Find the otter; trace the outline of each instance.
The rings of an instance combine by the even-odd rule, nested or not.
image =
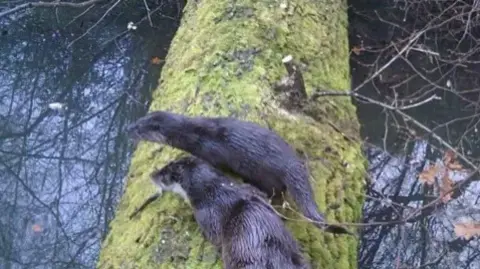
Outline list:
[[[310,265],[306,262],[295,239],[285,227],[281,219],[266,201],[254,191],[254,187],[236,183],[207,162],[193,156],[187,156],[170,162],[162,168],[151,173],[151,179],[160,191],[169,191],[179,194],[190,204],[193,209],[195,219],[199,226],[204,237],[214,245],[221,254],[225,269],[249,268],[264,269],[274,268],[297,269],[311,269]]]
[[[328,232],[340,234],[353,234],[344,227],[325,223],[324,215],[320,213],[315,201],[312,187],[309,182],[309,175],[306,167],[289,144],[276,133],[255,123],[228,117],[190,117],[165,111],[155,111],[147,114],[128,126],[126,130],[129,136],[137,140],[145,140],[165,144],[185,151],[208,162],[212,165],[224,171],[230,171],[242,177],[246,182],[251,184],[275,199],[286,189],[304,216],[313,221],[315,226]]]

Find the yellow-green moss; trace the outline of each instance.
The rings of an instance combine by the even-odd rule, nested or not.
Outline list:
[[[308,93],[317,86],[332,89],[348,89],[350,84],[348,62],[346,1],[320,0],[259,1],[247,0],[191,0],[186,6],[182,23],[172,43],[161,77],[161,86],[154,92],[151,110],[162,109],[193,115],[230,115],[270,126],[307,157],[318,204],[331,222],[353,222],[359,220],[361,212],[363,180],[365,167],[359,144],[348,140],[323,120],[315,120],[308,116],[293,114],[279,109],[272,96],[272,85],[286,73],[280,59],[289,54],[306,65],[304,76]],[[221,262],[210,245],[200,234],[188,205],[175,195],[165,194],[133,220],[127,219],[130,213],[155,191],[148,177],[150,171],[177,157],[181,152],[168,147],[149,143],[140,143],[131,162],[127,186],[102,249],[98,268],[221,268]],[[339,269],[356,268],[357,243],[354,238],[323,233],[305,221],[288,221],[287,225],[297,238],[314,268],[332,268]],[[348,129],[348,136],[358,136],[358,124],[354,109],[347,98],[330,98],[319,102],[311,109],[328,121]],[[301,219],[298,214],[289,210],[281,210],[288,218]]]

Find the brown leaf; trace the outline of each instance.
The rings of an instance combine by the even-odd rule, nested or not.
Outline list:
[[[362,47],[358,46],[355,46],[350,50],[357,55],[359,55],[364,49]]]
[[[450,149],[446,150],[443,157],[443,162],[446,168],[450,169],[451,170],[458,171],[463,169],[463,167],[456,159],[456,155],[454,151]]]
[[[478,222],[471,222],[469,223],[460,223],[454,224],[454,229],[455,233],[458,237],[462,237],[468,240],[470,238],[477,235],[480,235],[480,223]]]
[[[451,170],[458,171],[463,169],[463,167],[458,161],[454,161],[452,162],[447,164],[447,167]]]
[[[451,200],[451,196],[452,194],[450,191],[452,190],[454,183],[450,178],[449,179],[448,173],[445,173],[442,179],[442,184],[440,187],[440,196],[443,203],[446,203]]]
[[[444,154],[443,161],[444,165],[446,166],[450,163],[455,160],[456,156],[455,152],[453,150],[449,149],[447,150],[446,150]]]
[[[435,163],[435,165],[430,164],[428,168],[420,173],[419,176],[419,180],[423,183],[430,185],[434,185],[433,184],[435,181],[435,177],[438,171],[438,167]]]
[[[155,57],[152,58],[151,61],[152,64],[156,64],[157,65],[161,63],[162,61],[160,58],[155,56]]]

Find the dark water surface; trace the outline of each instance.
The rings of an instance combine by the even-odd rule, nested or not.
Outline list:
[[[478,16],[478,5],[471,1],[393,1],[361,0],[352,2],[349,14],[351,47],[363,48],[351,54],[352,88],[356,87],[399,54],[408,42],[418,35],[418,39],[377,77],[360,89],[361,93],[389,105],[409,106],[436,96],[424,104],[401,110],[413,119],[407,120],[405,116],[380,106],[359,102],[357,107],[369,166],[370,183],[367,190],[364,208],[364,223],[379,222],[384,224],[365,227],[359,252],[359,268],[442,268],[480,268],[480,248],[478,236],[464,238],[458,235],[465,231],[480,235],[480,187],[478,174],[463,182],[468,172],[460,170],[443,172],[447,144],[453,146],[473,167],[464,160],[459,160],[460,165],[470,171],[478,168],[480,152],[478,131],[480,119],[478,114],[480,86],[480,57],[478,43],[480,25],[476,19],[467,22],[469,16]],[[432,185],[424,184],[418,177],[430,164],[437,164],[440,169]],[[466,183],[457,189],[443,202],[438,200],[444,190],[461,182]],[[463,224],[476,224],[476,228],[462,229]],[[420,123],[431,130],[422,129]]]
[[[35,9],[0,18],[0,268],[94,268],[100,246],[121,194],[132,148],[122,131],[125,125],[145,113],[171,39],[178,25],[181,7],[176,1],[107,1],[90,9]],[[462,239],[454,233],[454,224],[480,219],[478,176],[453,195],[449,203],[426,208],[403,223],[397,222],[438,197],[439,188],[435,186],[426,186],[417,179],[427,163],[441,160],[446,148],[424,130],[379,106],[359,102],[357,106],[372,183],[367,188],[363,222],[384,222],[388,224],[368,226],[364,229],[359,254],[359,268],[480,268],[480,248],[478,238]],[[435,70],[441,60],[417,51],[410,54],[408,61],[421,70],[435,69],[421,76],[405,60],[399,59],[379,77],[361,89],[361,93],[388,103],[395,93],[409,100],[436,94],[442,98],[405,112],[432,129],[443,139],[457,148],[475,164],[480,154],[477,131],[478,77],[478,69],[474,61],[463,66],[445,64]],[[393,9],[389,1],[356,1],[350,16],[352,46],[361,44],[372,47],[371,51],[352,56],[353,88],[358,85],[394,54],[379,49],[408,34],[375,16],[379,14],[405,22],[412,32],[416,28],[407,24],[420,16]],[[445,42],[439,44],[432,41],[426,45],[439,52],[451,50],[452,44]],[[460,181],[465,175],[455,172],[451,180]],[[144,3],[148,5],[152,14],[148,18]],[[136,23],[137,29],[128,29],[129,22]],[[460,93],[460,89],[472,91]]]
[[[120,197],[132,149],[123,132],[124,126],[146,112],[152,91],[157,85],[158,76],[171,39],[177,27],[181,7],[172,2],[160,5],[155,1],[149,1],[152,13],[149,19],[143,1],[120,1],[114,8],[110,9],[116,2],[107,1],[102,5],[82,9],[50,8],[31,10],[0,18],[0,261],[0,268],[94,268],[101,243]],[[128,22],[136,23],[137,29],[128,29]]]

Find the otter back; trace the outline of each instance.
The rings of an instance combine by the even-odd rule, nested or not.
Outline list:
[[[237,184],[206,162],[194,157],[185,157],[172,162],[152,175],[152,181],[162,189],[178,192],[179,185],[183,189],[179,191],[186,194],[193,208],[195,218],[201,229],[204,236],[221,251],[224,267],[229,269],[240,268],[283,268],[290,269],[311,268],[304,260],[296,241],[284,225],[280,218],[263,198],[252,191],[254,187]]]
[[[231,213],[222,228],[222,233],[224,240],[222,247],[222,257],[226,268],[263,268],[267,269],[282,268],[301,268],[306,269],[311,267],[304,260],[300,252],[297,244],[290,233],[286,230],[277,215],[254,195],[249,198],[241,199],[232,207]],[[247,254],[242,256],[234,255],[229,255],[229,253],[238,253],[243,252]]]
[[[245,180],[271,196],[278,196],[286,189],[304,216],[314,221],[317,227],[323,229],[327,227],[324,223],[324,217],[316,205],[312,187],[309,182],[309,176],[306,168],[302,161],[297,157],[292,147],[277,134],[255,123],[229,118],[188,117],[183,115],[162,111],[154,111],[143,117],[129,127],[129,132],[132,137],[160,143],[165,143],[188,152],[223,170],[229,170],[239,175]],[[338,233],[350,233],[343,227],[328,226],[327,231]]]

